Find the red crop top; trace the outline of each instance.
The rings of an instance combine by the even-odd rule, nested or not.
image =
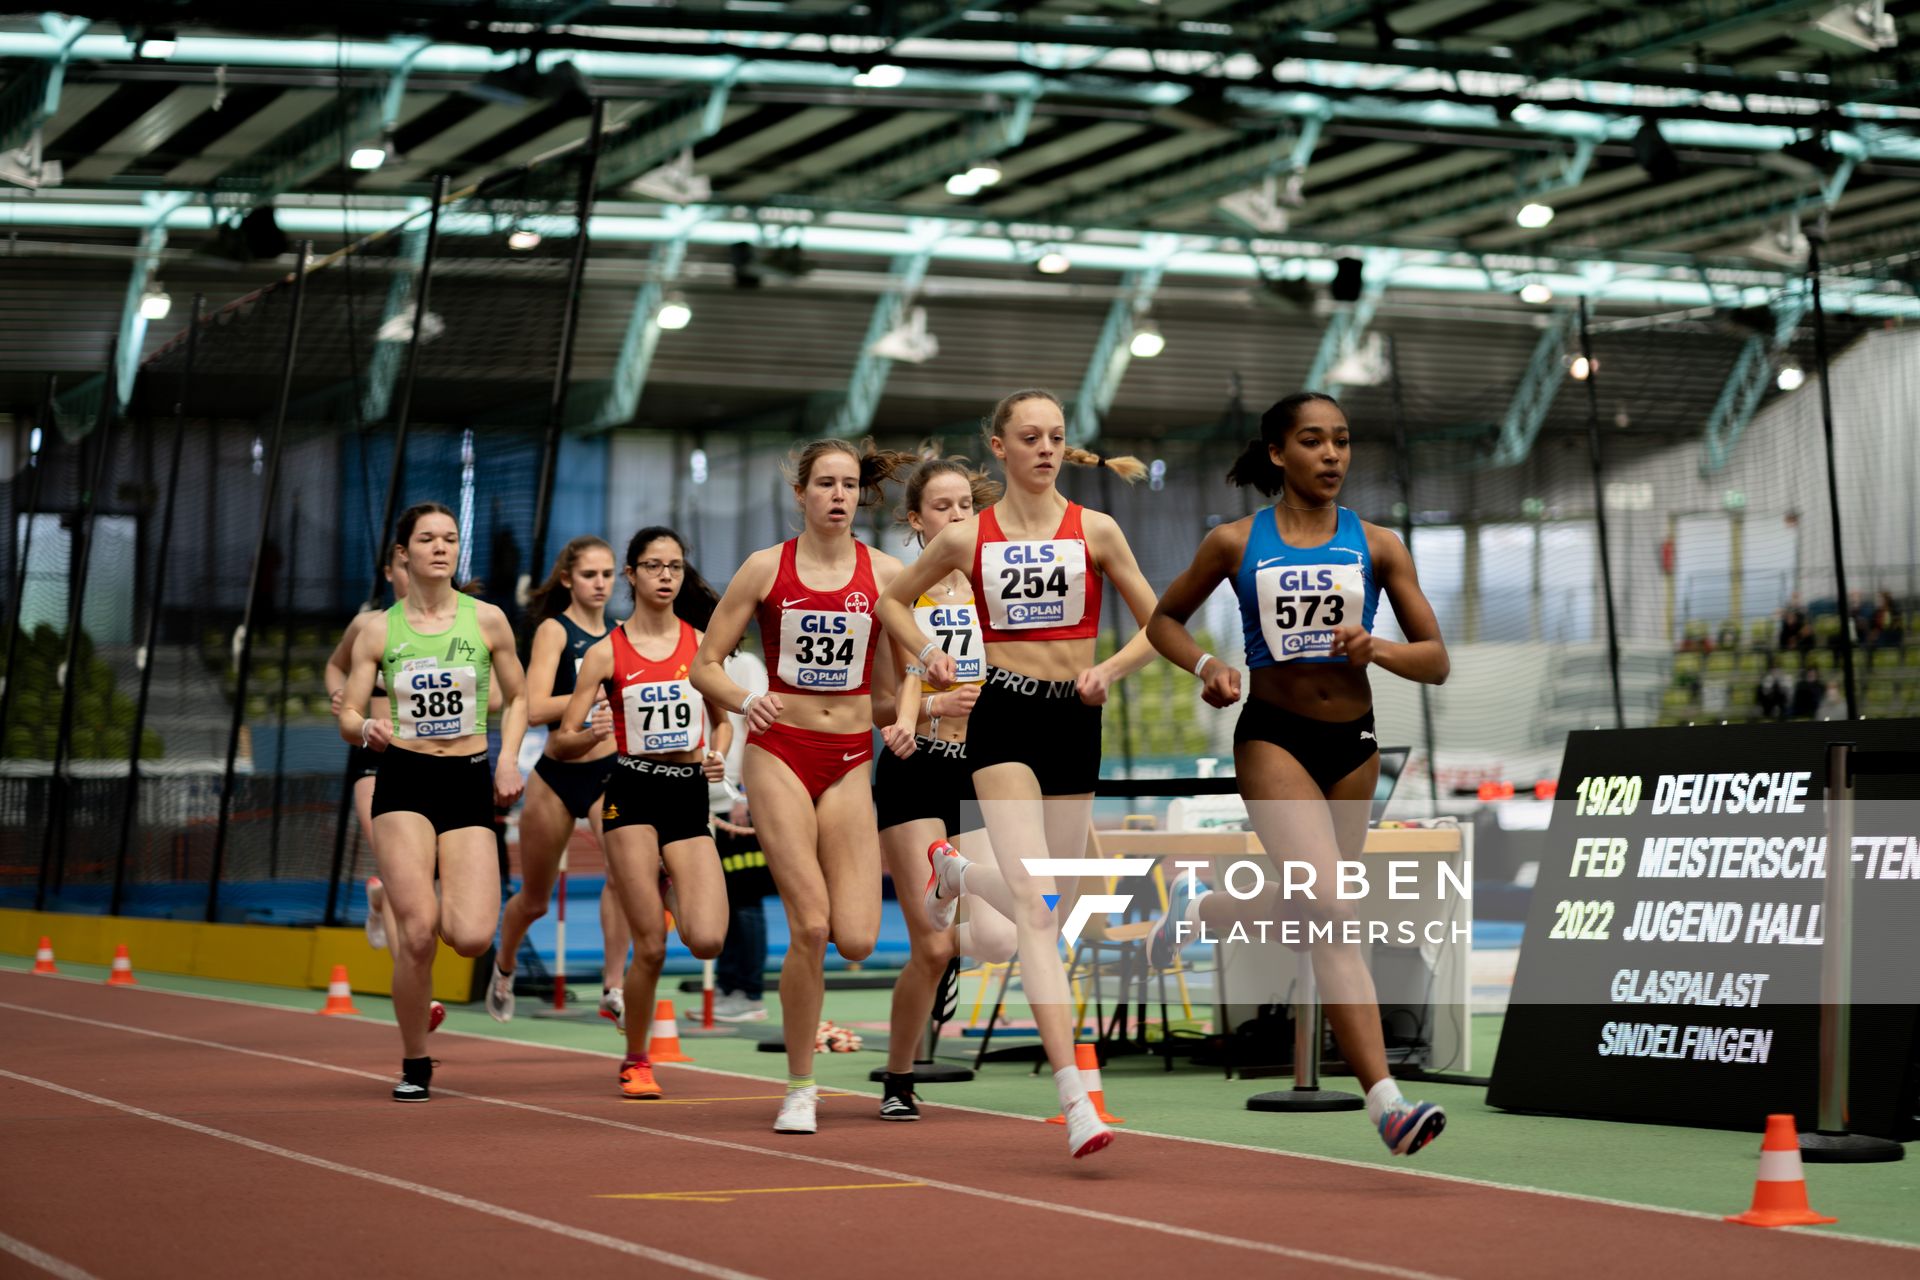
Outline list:
[[[679,639],[672,654],[663,661],[651,661],[637,651],[621,625],[612,632],[613,672],[606,685],[614,713],[614,732],[619,754],[633,756],[671,754],[701,749],[706,745],[706,703],[687,678],[699,645],[698,634],[690,624],[681,619]]]
[[[797,567],[797,538],[784,542],[774,583],[756,613],[769,673],[769,692],[858,696],[869,694],[875,635],[873,608],[879,593],[868,548],[855,540],[856,562],[852,576],[840,589],[816,590],[801,581]]]
[[[1070,502],[1055,534],[1050,540],[1008,541],[1001,529],[994,506],[980,512],[971,576],[984,644],[1029,640],[1046,641],[1093,638],[1099,630],[1103,579],[1084,534],[1081,505]]]

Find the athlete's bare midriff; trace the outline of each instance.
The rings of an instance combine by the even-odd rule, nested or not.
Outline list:
[[[993,642],[986,645],[987,665],[1038,679],[1052,681],[1072,680],[1095,665],[1096,639],[1090,638],[1070,640]]]
[[[1365,715],[1373,705],[1367,672],[1344,662],[1301,663],[1294,662],[1253,669],[1248,696],[1300,716],[1333,722],[1353,720]]]
[[[819,733],[840,734],[866,733],[872,729],[871,696],[846,694],[836,695],[802,694],[781,692],[778,696],[783,707],[777,722],[795,728]]]

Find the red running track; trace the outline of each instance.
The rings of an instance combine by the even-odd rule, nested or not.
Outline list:
[[[432,1103],[405,1107],[388,1101],[398,1047],[390,1026],[226,1001],[0,971],[0,1149],[7,1153],[0,1207],[0,1276],[196,1278],[210,1275],[472,1277],[549,1274],[932,1280],[1087,1275],[1506,1277],[1710,1274],[1765,1278],[1844,1270],[1849,1280],[1916,1275],[1915,1251],[1806,1233],[1760,1232],[1711,1219],[1135,1133],[1089,1161],[1070,1161],[1058,1126],[932,1105],[918,1125],[880,1123],[869,1096],[824,1097],[818,1136],[772,1134],[779,1085],[746,1077],[663,1066],[664,1102],[628,1102],[616,1094],[614,1056],[442,1033]]]

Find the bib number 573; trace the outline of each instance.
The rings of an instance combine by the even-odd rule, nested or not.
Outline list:
[[[1324,627],[1338,626],[1344,619],[1344,601],[1342,596],[1333,594],[1328,596],[1310,595],[1280,595],[1275,597],[1275,624],[1282,629],[1314,626],[1316,614],[1324,604],[1325,610],[1318,623]]]

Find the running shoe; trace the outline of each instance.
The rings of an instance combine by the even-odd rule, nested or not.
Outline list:
[[[1064,1110],[1070,1151],[1076,1160],[1104,1149],[1114,1141],[1115,1135],[1101,1120],[1089,1097],[1083,1095]]]
[[[387,949],[388,943],[382,906],[384,894],[384,887],[379,877],[369,877],[366,883],[367,911],[365,922],[365,932],[370,947],[379,950]]]
[[[1170,910],[1153,922],[1146,940],[1146,955],[1149,968],[1155,970],[1165,970],[1171,968],[1178,953],[1178,948],[1174,942],[1174,912]]]
[[[817,1086],[810,1086],[787,1090],[774,1125],[774,1131],[779,1133],[812,1134],[817,1133]]]
[[[624,1007],[624,994],[622,988],[604,988],[599,1004],[599,1015],[603,1018],[614,1022],[621,1033],[625,1032]]]
[[[446,1016],[446,1008],[443,1003],[434,999],[430,1004],[429,1034],[438,1029],[444,1021]]]
[[[930,845],[927,854],[930,866],[930,874],[925,893],[925,903],[932,927],[937,931],[952,927],[959,898],[962,892],[961,880],[967,863],[946,840],[939,840]]]
[[[515,1007],[514,974],[501,972],[497,967],[487,991],[485,1002],[487,1011],[496,1021],[504,1023],[512,1020]]]
[[[628,1063],[619,1074],[622,1096],[635,1099],[657,1099],[663,1096],[663,1091],[655,1079],[650,1064]]]
[[[909,1093],[884,1097],[879,1110],[879,1119],[890,1121],[916,1121],[921,1118],[914,1095]]]
[[[716,1021],[733,1023],[748,1022],[764,1022],[769,1015],[763,1001],[749,998],[743,995],[727,994],[715,1000],[714,1017]]]
[[[395,1102],[424,1102],[430,1100],[430,1094],[427,1086],[403,1080],[393,1088],[392,1097]]]
[[[1385,1109],[1378,1123],[1378,1132],[1393,1155],[1411,1155],[1429,1143],[1443,1131],[1446,1121],[1444,1110],[1436,1104],[1402,1099]]]

